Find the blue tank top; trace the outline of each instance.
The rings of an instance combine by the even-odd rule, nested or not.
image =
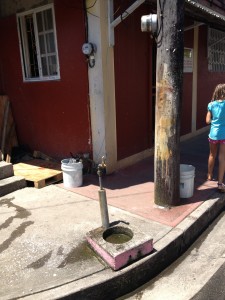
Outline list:
[[[210,111],[212,116],[210,132],[209,133],[209,138],[213,139],[214,140],[221,140],[225,139],[225,100],[221,101],[213,101],[208,104],[208,111]]]

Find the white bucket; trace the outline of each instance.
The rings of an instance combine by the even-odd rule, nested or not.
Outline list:
[[[61,162],[61,168],[63,172],[63,180],[64,186],[69,188],[78,187],[82,185],[83,181],[83,174],[82,172],[83,166],[82,162],[77,162],[73,159],[63,159]]]
[[[191,165],[180,164],[180,198],[189,198],[193,196],[194,188],[194,187],[195,167]]]

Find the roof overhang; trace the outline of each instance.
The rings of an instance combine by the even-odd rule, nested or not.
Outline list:
[[[208,7],[197,2],[197,0],[185,0],[185,15],[194,20],[195,21],[199,22],[198,25],[203,23],[212,27],[220,30],[225,32],[225,16],[209,8]],[[127,8],[125,12],[115,19],[114,18],[113,4],[113,0],[108,0],[108,14],[109,27],[108,25],[109,31],[109,45],[112,46],[114,45],[114,28],[134,11],[142,4],[146,2],[147,3],[157,3],[157,0],[137,0],[132,3],[130,7]]]
[[[223,15],[193,0],[185,0],[185,14],[191,18],[192,19],[199,22],[204,23],[210,26],[220,30],[225,31],[225,15]]]

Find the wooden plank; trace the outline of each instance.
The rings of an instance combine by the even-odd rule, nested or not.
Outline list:
[[[22,163],[14,164],[14,174],[18,176],[22,176],[28,181],[33,183],[36,188],[41,188],[45,186],[62,180],[62,176],[61,165],[58,163],[52,162],[36,159]]]
[[[8,122],[9,110],[9,104],[10,104],[8,100],[5,105],[3,120],[2,129],[1,145],[1,149],[4,154],[5,147],[6,135],[7,124]]]
[[[8,101],[8,97],[6,96],[0,96],[0,148],[2,151],[3,154],[2,143],[3,145],[3,137],[4,133],[5,115],[6,108]]]
[[[37,159],[42,159],[44,160],[56,162],[56,160],[45,154],[40,151],[35,150],[33,153],[33,157]]]
[[[34,182],[34,186],[39,189],[40,188],[42,188],[48,185],[61,181],[63,178],[62,173],[60,174],[58,174],[49,178],[41,180]]]
[[[3,124],[3,120],[5,111],[5,106],[8,100],[8,97],[6,96],[0,96],[0,134],[2,134],[2,131],[3,127],[2,129]]]
[[[5,157],[7,162],[11,162],[11,156],[12,148],[16,146],[18,146],[18,142],[15,127],[14,121],[9,100],[7,96],[0,96],[0,148],[2,152],[4,157]]]

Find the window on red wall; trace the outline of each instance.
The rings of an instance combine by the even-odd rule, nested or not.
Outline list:
[[[17,15],[18,32],[19,36],[21,57],[23,74],[24,81],[32,81],[55,80],[60,78],[59,70],[59,66],[57,45],[55,23],[53,4],[44,6]]]
[[[221,31],[212,28],[208,28],[208,70],[214,72],[225,72],[225,33]]]

